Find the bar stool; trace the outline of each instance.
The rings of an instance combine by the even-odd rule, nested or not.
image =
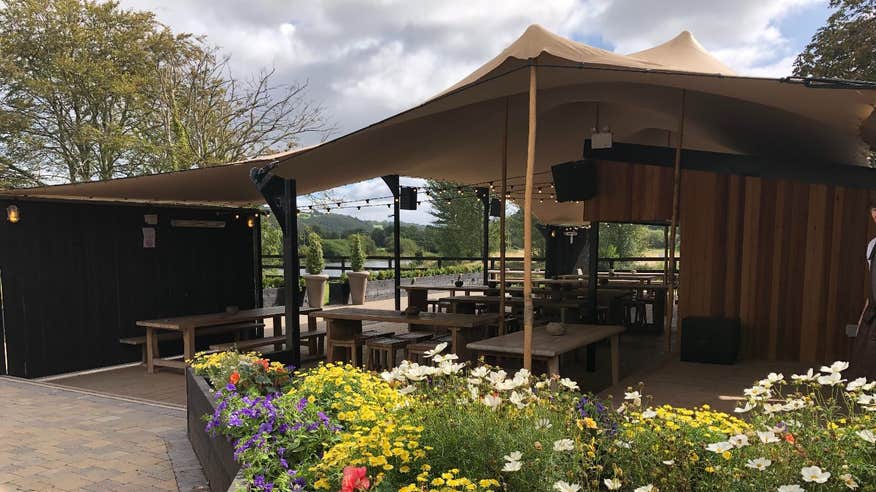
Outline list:
[[[402,339],[390,337],[382,337],[368,340],[365,344],[365,365],[368,370],[391,369],[396,366],[396,354],[399,349],[404,349],[410,342]]]
[[[333,339],[329,339],[327,343],[327,352],[328,362],[341,361],[349,361],[354,366],[358,367],[362,358],[363,346],[369,340],[380,337],[394,336],[393,332],[386,333],[373,330],[368,330],[356,335],[350,339],[343,339],[339,340]],[[343,350],[343,356],[339,358],[334,357],[337,349]]]
[[[406,348],[405,359],[411,362],[415,362],[421,364],[427,363],[431,362],[422,355],[426,352],[433,350],[441,343],[450,343],[450,337],[441,337],[431,340],[427,340],[419,342],[410,343]]]

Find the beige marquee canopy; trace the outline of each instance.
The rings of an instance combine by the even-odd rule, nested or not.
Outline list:
[[[276,175],[296,178],[298,192],[304,194],[389,174],[447,180],[463,184],[480,184],[501,179],[503,148],[507,144],[509,182],[522,184],[526,161],[529,65],[537,65],[538,99],[535,180],[549,181],[551,165],[580,158],[584,141],[594,129],[608,128],[617,142],[675,147],[677,141],[683,91],[685,99],[683,148],[792,160],[864,166],[867,152],[876,145],[876,88],[864,84],[774,79],[739,76],[708,53],[687,31],[657,47],[625,56],[569,40],[534,24],[504,51],[458,83],[420,105],[382,121],[317,146],[216,167],[148,176],[10,191],[15,195],[85,199],[147,201],[154,202],[248,204],[262,200],[248,178],[249,168],[277,160]],[[580,223],[582,205],[548,203],[533,206],[543,223]]]

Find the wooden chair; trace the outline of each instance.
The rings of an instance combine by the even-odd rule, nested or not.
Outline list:
[[[398,350],[403,349],[411,343],[400,338],[388,337],[369,339],[365,344],[365,362],[366,368],[370,370],[391,369],[395,367],[397,361],[396,357]]]
[[[386,333],[373,330],[368,330],[356,335],[350,339],[328,339],[326,348],[327,362],[344,361],[348,361],[353,365],[357,367],[360,365],[362,357],[363,347],[368,340],[381,337],[390,337],[395,334],[392,332]],[[339,348],[344,354],[339,358],[335,356]]]

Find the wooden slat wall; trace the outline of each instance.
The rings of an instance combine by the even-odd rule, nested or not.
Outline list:
[[[641,222],[669,220],[671,216],[673,175],[673,169],[665,167],[602,161],[597,163],[598,192],[596,197],[584,203],[584,219],[594,221]]]
[[[856,322],[867,294],[867,278],[864,251],[869,238],[876,234],[867,206],[872,190],[867,190],[685,170],[682,174],[682,191],[680,219],[682,268],[679,290],[679,320],[692,314],[741,318],[744,331],[744,356],[774,360],[824,361],[848,357],[848,343],[844,326]]]

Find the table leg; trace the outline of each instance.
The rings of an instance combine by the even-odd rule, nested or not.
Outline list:
[[[283,326],[282,322],[283,316],[281,315],[276,315],[272,317],[272,322],[273,326],[272,333],[273,336],[283,336]],[[283,346],[283,342],[280,342],[274,345],[274,351],[281,351]]]
[[[155,355],[154,350],[154,345],[156,341],[156,338],[154,330],[152,327],[146,327],[146,361],[147,369],[148,373],[154,373],[155,369],[153,359]]]
[[[617,335],[612,336],[610,341],[611,347],[611,362],[612,382],[613,386],[619,382],[619,336]]]
[[[195,328],[186,328],[183,333],[184,351],[184,361],[188,361],[192,359],[194,355],[195,345]]]
[[[422,312],[426,312],[428,309],[428,291],[424,289],[423,290],[417,289],[412,289],[407,292],[408,302],[408,306],[415,306],[419,308]]]
[[[555,375],[553,374],[560,375],[559,361],[559,357],[557,355],[556,357],[552,357],[548,359],[547,364],[548,362],[548,371],[549,375]]]

